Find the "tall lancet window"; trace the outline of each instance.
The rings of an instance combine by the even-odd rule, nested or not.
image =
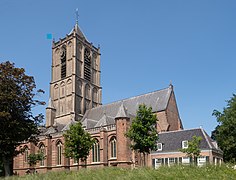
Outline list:
[[[84,52],[84,77],[87,81],[91,81],[91,60],[90,51],[86,48]]]
[[[62,47],[60,51],[61,65],[61,78],[65,78],[66,76],[66,47]]]

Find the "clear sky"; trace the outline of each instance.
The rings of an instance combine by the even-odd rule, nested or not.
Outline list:
[[[148,0],[144,1],[130,0],[41,0],[36,1],[28,0],[0,0],[0,61],[11,60],[19,67],[25,67],[27,74],[35,77],[37,87],[45,90],[46,94],[39,98],[48,102],[49,92],[49,85],[51,73],[51,41],[46,38],[47,33],[52,33],[56,41],[68,34],[75,24],[75,9],[79,8],[79,25],[89,41],[96,45],[101,44],[101,63],[103,95],[103,104],[165,88],[169,86],[170,81],[172,81],[182,122],[186,129],[202,126],[210,134],[217,124],[216,119],[211,115],[214,109],[222,110],[226,104],[225,100],[229,99],[236,90],[235,70],[236,66],[236,0]],[[45,113],[45,107],[35,108],[33,112],[40,112]]]

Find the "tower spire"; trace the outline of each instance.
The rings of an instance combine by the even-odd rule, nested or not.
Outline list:
[[[78,19],[79,17],[78,8],[76,8],[76,13],[75,11],[76,17],[76,23],[78,26]]]

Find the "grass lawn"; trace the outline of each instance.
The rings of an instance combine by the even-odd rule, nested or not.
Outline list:
[[[221,179],[221,180],[236,179],[236,170],[229,168],[225,166],[217,167],[219,166],[194,167],[186,166],[174,166],[172,167],[161,167],[157,170],[148,168],[143,168],[131,170],[130,169],[112,168],[90,169],[83,169],[79,171],[49,172],[51,173],[44,174],[28,175],[20,177],[13,177],[3,178],[3,180],[16,180],[20,179],[33,180],[42,180],[51,179],[56,180],[63,179],[61,180],[88,179],[98,179],[102,180],[129,179],[159,179],[166,179],[170,180],[181,179]]]

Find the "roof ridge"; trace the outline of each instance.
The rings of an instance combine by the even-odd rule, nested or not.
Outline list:
[[[208,144],[211,149],[212,147],[212,146],[208,139],[207,135],[204,130],[205,129],[200,128]]]
[[[151,92],[145,93],[135,96],[127,98],[112,102],[107,104],[103,104],[102,106],[98,106],[91,109],[98,109],[102,107],[112,105],[116,103],[120,103],[127,100],[136,98],[142,96],[150,94],[157,92],[162,91],[169,89],[171,89],[171,88],[169,85],[168,87],[158,90],[153,91]]]
[[[197,130],[202,128],[191,128],[189,129],[183,129],[171,131],[159,132],[159,134],[173,133],[177,132],[186,131]]]

